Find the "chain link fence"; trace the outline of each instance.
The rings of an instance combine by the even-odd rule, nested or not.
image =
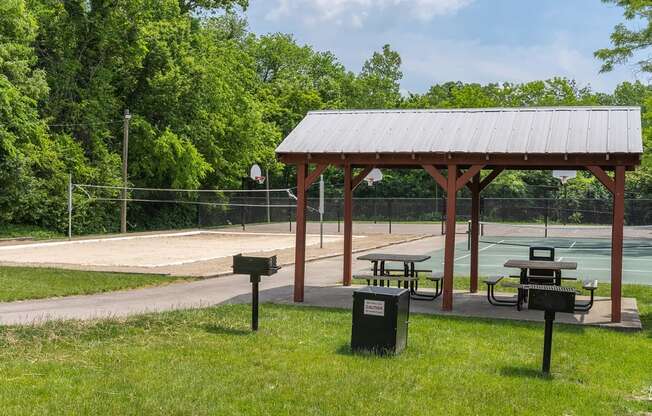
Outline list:
[[[603,225],[610,224],[612,215],[612,201],[608,199],[568,199],[538,198],[534,199],[520,198],[480,198],[481,221],[515,223],[540,223]],[[268,207],[266,197],[230,198],[230,205],[215,206],[207,205],[196,206],[198,227],[214,227],[228,225],[241,225],[270,222],[276,223],[288,222],[290,228],[295,219],[296,211],[293,206],[296,201],[291,198],[270,198]],[[444,221],[446,214],[446,198],[353,198],[353,220],[379,223],[406,222],[435,222]],[[625,217],[626,225],[652,225],[652,199],[627,199],[625,203],[626,212]],[[342,198],[325,198],[324,221],[340,223],[343,219],[344,204]],[[457,221],[463,221],[470,219],[471,202],[470,198],[457,198]],[[319,221],[318,198],[308,198],[307,221]]]

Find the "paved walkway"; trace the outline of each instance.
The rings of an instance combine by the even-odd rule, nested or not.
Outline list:
[[[72,296],[60,298],[0,303],[0,323],[5,325],[38,323],[49,320],[76,319],[87,319],[119,317],[149,312],[202,307],[225,303],[249,301],[251,288],[248,276],[230,276],[187,283],[180,283],[157,287],[120,291],[94,295]],[[306,285],[320,287],[337,285],[341,281],[342,257],[336,257],[306,263]],[[294,272],[294,266],[287,266],[274,276],[263,278],[261,285],[261,301],[276,299],[283,293],[291,297]],[[373,251],[410,252],[427,252],[441,248],[443,243],[442,237],[432,237]],[[364,269],[369,266],[368,262],[360,262],[354,259],[354,270]],[[281,289],[273,292],[269,289]]]

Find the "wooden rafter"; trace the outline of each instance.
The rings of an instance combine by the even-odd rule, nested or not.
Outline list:
[[[484,165],[473,165],[457,178],[456,187],[458,191],[467,184],[475,175],[481,171]]]
[[[606,173],[602,167],[598,166],[587,166],[587,168],[612,194],[615,192],[615,180],[609,177]]]
[[[318,164],[313,171],[308,174],[305,180],[305,189],[308,190],[308,189],[312,184],[323,172],[329,165],[327,164]]]
[[[480,190],[484,189],[487,186],[503,171],[503,168],[495,168],[485,178],[481,180],[480,185]]]
[[[432,176],[440,187],[445,190],[447,189],[447,181],[446,177],[444,177],[438,169],[432,165],[423,165],[422,167]]]
[[[351,185],[351,189],[355,189],[364,179],[371,171],[374,167],[375,166],[366,166],[361,172],[352,179]]]

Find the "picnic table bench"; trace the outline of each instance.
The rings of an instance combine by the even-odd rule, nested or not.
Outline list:
[[[531,283],[519,283],[503,282],[501,286],[516,288],[518,292],[516,297],[506,298],[499,298],[495,296],[495,286],[507,276],[497,275],[494,276],[490,276],[483,280],[486,285],[487,283],[487,298],[490,304],[497,306],[506,306],[510,307],[517,306],[518,310],[520,310],[520,302],[522,298],[521,292],[526,292]],[[598,280],[584,280],[582,283],[582,289],[589,291],[590,295],[589,301],[581,303],[577,302],[574,308],[576,312],[587,312],[592,308],[594,301],[594,293],[598,286]]]
[[[443,291],[443,285],[441,285],[443,275],[425,268],[417,269],[414,263],[419,263],[430,259],[430,255],[417,255],[385,253],[370,253],[358,257],[357,260],[369,260],[372,264],[371,271],[372,275],[364,274],[357,274],[352,277],[367,280],[367,283],[377,285],[379,282],[382,287],[386,282],[388,286],[395,280],[400,288],[401,283],[405,288],[409,288],[411,298],[417,300],[433,300],[440,296]],[[418,292],[418,272],[426,272],[432,274],[426,279],[435,282],[435,289],[434,293]],[[390,266],[386,267],[386,262],[394,262],[403,263],[403,267]]]

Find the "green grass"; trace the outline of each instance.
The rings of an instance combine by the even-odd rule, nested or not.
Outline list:
[[[63,234],[62,234],[32,225],[8,224],[0,224],[0,239],[11,238],[29,237],[35,239],[50,239],[63,237]]]
[[[0,267],[0,301],[11,301],[96,293],[141,287],[159,285],[181,280],[193,280],[193,278],[145,274],[134,274],[99,272],[77,271],[41,268],[5,267]]]
[[[112,321],[53,323],[40,327],[0,327],[0,407],[5,415],[60,414],[327,415],[476,415],[592,415],[637,414],[652,411],[652,332],[624,333],[604,329],[557,325],[553,347],[552,376],[539,376],[543,330],[541,324],[507,321],[416,315],[411,316],[407,351],[393,358],[350,354],[351,311],[264,304],[261,308],[261,330],[255,335],[248,331],[250,312],[248,305],[231,305],[199,310],[163,313]]]

